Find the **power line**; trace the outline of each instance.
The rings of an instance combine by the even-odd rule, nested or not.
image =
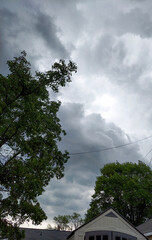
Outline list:
[[[142,159],[143,161],[152,151],[152,147],[148,152]]]
[[[141,141],[148,140],[146,139],[152,138],[152,136],[151,136],[144,138],[136,141],[124,144],[118,145],[119,146],[110,147],[102,149],[95,150],[82,152],[69,153],[70,156],[76,155],[80,155],[85,154],[99,152],[106,151],[122,147],[127,146],[133,144],[135,144]]]
[[[143,161],[152,151],[152,147],[141,160]],[[149,167],[151,165],[152,157],[149,162]]]
[[[152,159],[151,157],[149,164],[149,168],[150,167]]]

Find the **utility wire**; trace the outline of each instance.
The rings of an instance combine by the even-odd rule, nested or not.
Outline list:
[[[152,151],[152,147],[141,160],[142,162]],[[149,162],[149,167],[150,167],[152,159],[152,157]]]
[[[149,168],[150,167],[152,159],[151,157],[149,164]]]
[[[142,159],[143,161],[152,151],[152,147],[148,152]]]
[[[127,146],[133,144],[135,144],[141,141],[148,140],[146,139],[152,138],[152,136],[151,136],[144,138],[136,141],[124,144],[118,145],[119,146],[110,147],[102,149],[95,150],[82,152],[69,153],[70,156],[76,155],[80,155],[85,154],[99,152],[106,151],[122,147]]]

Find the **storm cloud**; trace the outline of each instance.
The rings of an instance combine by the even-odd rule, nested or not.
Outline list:
[[[53,219],[53,216],[60,214],[71,214],[75,211],[81,213],[83,217],[88,207],[95,184],[96,177],[100,175],[100,169],[107,163],[119,161],[121,163],[128,161],[136,163],[143,158],[139,150],[139,146],[136,144],[117,149],[113,149],[109,151],[100,151],[108,146],[111,147],[127,143],[130,141],[129,136],[113,123],[107,123],[100,114],[90,114],[85,116],[83,105],[72,103],[67,103],[61,107],[59,115],[60,119],[62,119],[62,125],[68,134],[64,137],[64,141],[60,145],[61,150],[67,149],[70,154],[77,153],[76,155],[71,155],[69,160],[65,167],[65,173],[64,178],[59,181],[57,180],[52,180],[45,193],[40,197],[40,201],[43,207],[47,212],[49,219]],[[87,153],[81,153],[87,151],[94,151],[97,150],[97,152]]]
[[[61,151],[67,150],[70,154],[70,158],[65,167],[65,176],[60,180],[53,179],[39,199],[42,206],[48,216],[48,220],[40,226],[43,227],[59,214],[70,214],[75,211],[84,215],[89,204],[94,187],[96,178],[104,164],[117,161],[121,162],[142,160],[149,164],[151,163],[151,154],[147,154],[151,148],[151,139],[124,147],[105,151],[96,151],[138,140],[152,135],[152,62],[152,17],[151,12],[152,0],[93,0],[82,1],[78,0],[43,0],[30,0],[24,1],[16,0],[12,1],[1,0],[0,13],[0,73],[7,75],[8,69],[6,64],[7,60],[19,55],[21,51],[25,50],[32,65],[32,71],[37,70],[43,71],[50,70],[52,64],[62,58],[66,61],[70,59],[78,65],[78,72],[72,78],[72,82],[60,91],[53,99],[59,99],[62,103],[59,114],[63,128],[67,133],[59,144]]]

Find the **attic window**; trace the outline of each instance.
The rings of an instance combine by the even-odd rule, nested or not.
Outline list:
[[[96,238],[96,240],[101,240],[101,235],[97,235]]]
[[[117,217],[112,211],[110,212],[104,216],[108,217],[113,217],[117,218]]]
[[[118,235],[117,237],[116,235],[115,240],[121,240],[121,239]]]

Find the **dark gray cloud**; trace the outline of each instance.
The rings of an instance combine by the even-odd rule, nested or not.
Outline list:
[[[70,214],[74,211],[84,214],[86,210],[89,206],[90,198],[93,192],[96,178],[100,173],[100,169],[107,163],[118,161],[122,163],[126,161],[138,162],[141,158],[138,145],[132,145],[127,147],[116,149],[110,151],[91,153],[79,155],[71,156],[65,167],[65,177],[59,181],[57,180],[52,180],[47,188],[47,191],[39,198],[44,209],[47,210],[48,217],[52,219],[55,215],[62,214]],[[67,149],[70,153],[96,150],[114,146],[126,143],[130,141],[129,136],[122,131],[119,127],[112,123],[107,123],[100,114],[92,114],[85,116],[83,106],[80,104],[67,104],[62,105],[59,115],[63,128],[66,130],[67,134],[60,145],[61,150]]]
[[[65,0],[63,5],[63,0],[45,0],[42,4],[42,0],[13,1],[1,0],[0,15],[0,49],[1,53],[0,58],[0,72],[6,74],[8,70],[5,64],[6,60],[18,55],[22,50],[26,50],[28,57],[32,64],[33,69],[48,70],[55,59],[64,58],[71,58],[78,64],[78,73],[75,75],[71,84],[57,96],[64,104],[61,108],[59,115],[62,124],[67,133],[63,140],[59,145],[61,150],[67,149],[71,153],[97,150],[125,143],[131,140],[125,132],[131,132],[135,139],[151,134],[152,111],[151,108],[152,71],[151,67],[152,57],[152,43],[151,39],[152,35],[152,18],[151,14],[152,0],[146,0],[142,1],[136,0],[132,1],[128,0],[117,0],[117,5],[115,0],[87,0],[87,5],[85,1],[77,0]],[[142,158],[139,145],[130,145],[130,146],[109,151],[91,153],[80,155],[71,156],[68,162],[65,166],[65,176],[60,181],[53,179],[40,199],[42,206],[50,219],[59,214],[69,214],[75,211],[84,214],[89,204],[96,178],[100,173],[100,169],[104,164],[117,161],[121,162],[130,161],[137,161]]]
[[[0,70],[1,74],[7,74],[8,70],[7,66],[6,65],[7,60],[13,57],[13,54],[16,52],[14,48],[11,48],[11,41],[9,42],[10,39],[15,35],[13,27],[13,21],[16,25],[18,20],[16,15],[7,9],[3,8],[5,9],[0,9],[0,46]]]
[[[59,31],[54,23],[52,18],[49,16],[41,12],[37,15],[37,19],[36,24],[35,26],[38,33],[43,38],[47,45],[54,54],[59,56],[61,58],[67,58],[68,54],[65,48],[62,44],[57,35],[57,34]]]
[[[39,1],[41,10],[43,9],[48,12],[46,13],[52,16],[56,24],[62,31],[61,35],[64,39],[64,43],[68,49],[72,51],[76,47],[75,44],[76,41],[79,41],[81,35],[82,37],[84,33],[85,32],[88,20],[85,19],[81,13],[79,9],[79,1],[71,0],[72,1],[66,0],[64,2],[64,4],[62,0],[46,0],[45,5],[42,6],[41,1]]]
[[[53,62],[54,58],[66,58],[69,56],[68,51],[61,41],[59,35],[63,33],[60,28],[56,26],[52,17],[41,12],[38,6],[31,3],[30,1],[26,2],[18,2],[18,5],[14,4],[7,4],[7,1],[3,1],[0,10],[0,20],[1,24],[0,29],[0,49],[1,53],[0,60],[0,69],[1,73],[6,74],[8,71],[6,64],[6,61],[13,58],[15,56],[19,55],[21,51],[25,50],[28,54],[29,59],[31,60],[33,65],[33,69],[35,69],[42,65],[42,68],[46,67],[44,61],[46,58]],[[49,62],[47,66],[50,66]]]

